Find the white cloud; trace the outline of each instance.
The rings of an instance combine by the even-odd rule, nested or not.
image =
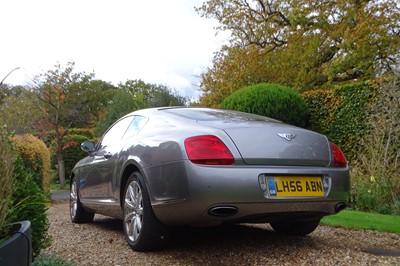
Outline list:
[[[195,12],[193,7],[202,5],[203,0],[158,0],[148,1],[126,0],[107,1],[101,0],[35,0],[1,0],[0,5],[2,12],[0,19],[0,32],[2,39],[0,50],[0,78],[4,77],[9,71],[16,67],[22,67],[7,78],[6,82],[16,84],[27,83],[33,76],[53,67],[58,62],[65,64],[69,61],[76,61],[77,71],[95,72],[97,78],[115,83],[124,82],[128,79],[141,79],[146,82],[166,85],[175,89],[184,96],[198,97],[199,93],[195,91],[195,85],[202,70],[211,64],[212,55],[222,45],[222,40],[216,37],[214,29],[217,22],[203,18]]]

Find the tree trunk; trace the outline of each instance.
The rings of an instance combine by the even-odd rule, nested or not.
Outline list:
[[[60,180],[60,187],[63,188],[65,184],[65,172],[63,156],[62,152],[58,152],[57,156],[58,168],[59,182]]]

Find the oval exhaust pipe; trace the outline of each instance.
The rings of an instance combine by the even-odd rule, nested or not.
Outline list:
[[[343,202],[338,203],[335,207],[335,212],[337,213],[341,211],[347,207],[347,204]]]
[[[209,209],[208,213],[210,214],[208,215],[219,217],[228,217],[237,214],[238,210],[238,208],[233,206],[217,206]]]

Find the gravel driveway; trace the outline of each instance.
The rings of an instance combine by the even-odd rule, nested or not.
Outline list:
[[[54,203],[48,211],[51,225],[49,231],[53,239],[52,245],[42,252],[50,254],[61,256],[71,261],[76,265],[400,265],[400,256],[384,256],[371,254],[379,251],[398,253],[400,249],[400,235],[360,230],[351,230],[321,226],[312,234],[304,238],[277,236],[268,225],[234,225],[214,228],[192,229],[188,228],[177,230],[175,237],[165,250],[155,252],[139,253],[131,250],[126,243],[124,238],[121,221],[97,215],[93,223],[76,225],[70,222],[68,203]]]

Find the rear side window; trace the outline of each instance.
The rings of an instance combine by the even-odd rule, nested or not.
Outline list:
[[[148,120],[146,117],[140,116],[135,116],[134,120],[131,122],[125,133],[123,137],[123,139],[125,139],[136,136],[139,132],[144,126]]]
[[[105,133],[103,137],[100,145],[100,149],[104,149],[103,148],[112,146],[122,140],[122,138],[128,127],[131,123],[134,118],[133,116],[129,116],[131,117],[127,117],[120,120],[116,123]]]

